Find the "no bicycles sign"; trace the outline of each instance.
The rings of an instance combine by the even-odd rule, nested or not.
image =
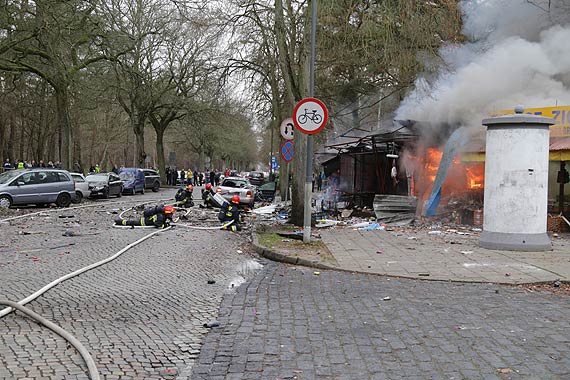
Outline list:
[[[314,98],[306,98],[298,102],[293,112],[293,121],[296,128],[304,134],[315,134],[321,131],[328,121],[328,111],[324,103],[318,99]]]

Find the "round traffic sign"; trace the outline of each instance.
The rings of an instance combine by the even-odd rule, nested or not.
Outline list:
[[[286,140],[282,145],[280,150],[282,158],[285,162],[289,162],[292,161],[294,152],[293,141],[289,140]]]
[[[292,118],[288,118],[284,120],[283,121],[280,126],[280,133],[283,138],[287,140],[293,140],[294,136],[294,127],[295,129],[294,123]]]
[[[328,111],[324,103],[318,99],[314,98],[306,98],[297,103],[293,113],[293,119],[295,127],[305,134],[314,134],[320,132],[326,124],[328,120]]]

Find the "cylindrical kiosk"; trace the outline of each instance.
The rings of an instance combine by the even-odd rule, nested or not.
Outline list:
[[[489,249],[527,251],[544,251],[553,249],[546,231],[547,223],[549,145],[549,126],[555,123],[553,119],[524,113],[523,107],[517,107],[514,114],[484,119],[482,124],[487,126],[486,138],[483,230],[480,240],[480,246]]]

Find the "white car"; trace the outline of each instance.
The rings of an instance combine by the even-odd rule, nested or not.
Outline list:
[[[74,173],[70,173],[72,178],[75,183],[76,201],[75,199],[74,203],[81,203],[82,199],[90,196],[91,192],[89,188],[89,185],[85,178],[82,174]]]

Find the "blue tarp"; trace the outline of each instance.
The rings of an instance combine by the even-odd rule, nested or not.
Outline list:
[[[453,132],[444,147],[444,151],[432,189],[431,195],[430,195],[425,212],[425,216],[434,216],[441,199],[442,186],[444,181],[451,166],[452,161],[458,152],[468,141],[469,137],[469,133],[466,128],[459,128]]]

